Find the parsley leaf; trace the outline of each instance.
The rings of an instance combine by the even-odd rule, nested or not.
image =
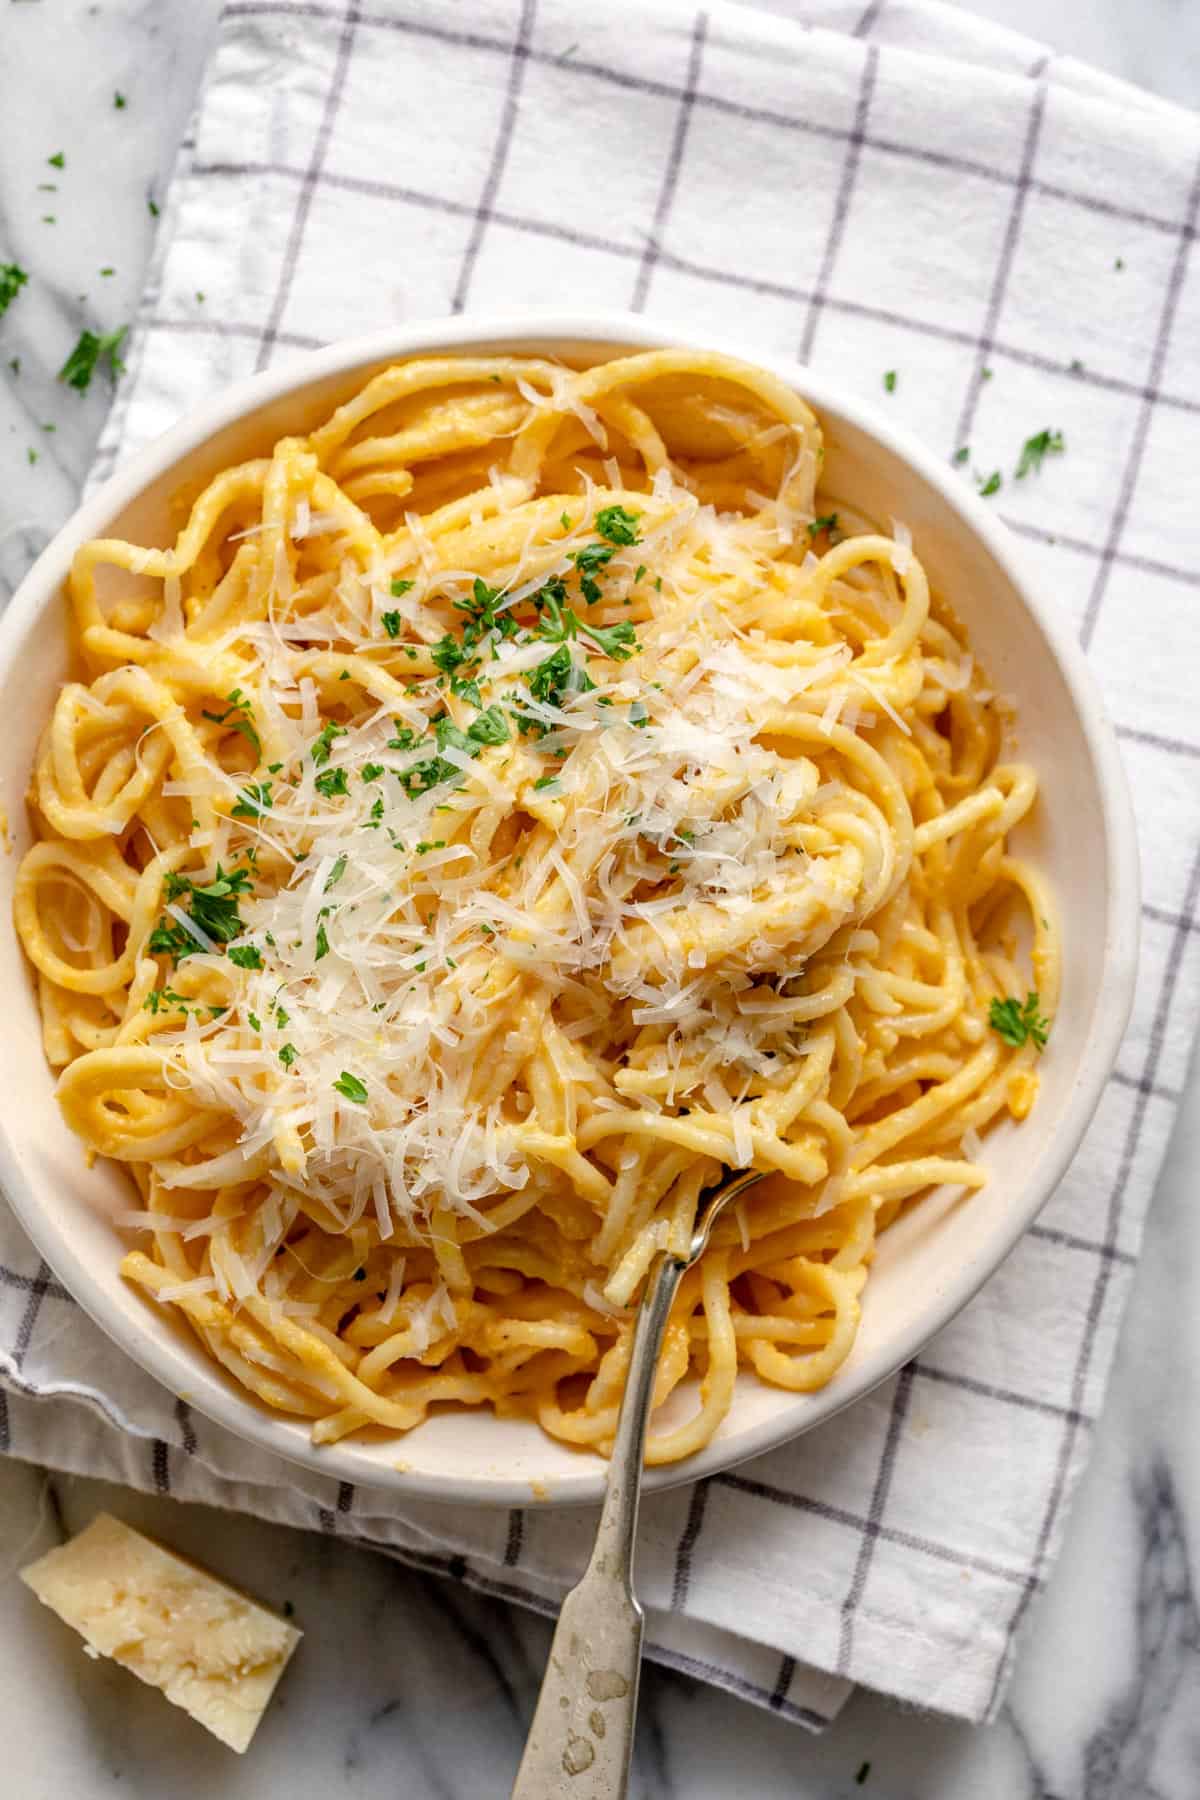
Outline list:
[[[399,611],[387,611],[382,614],[382,625],[389,638],[395,639],[399,636],[402,624],[402,617]]]
[[[393,597],[402,597],[414,587],[415,583],[413,579],[397,578],[390,581],[390,591]]]
[[[0,316],[2,316],[18,293],[21,287],[28,283],[28,273],[14,262],[0,265]]]
[[[339,882],[345,872],[347,864],[347,856],[343,852],[335,861],[326,880],[323,892],[327,893]]]
[[[315,789],[327,799],[348,794],[348,781],[347,770],[343,767],[326,770],[315,778]]]
[[[810,541],[823,532],[831,533],[837,530],[839,526],[839,516],[836,511],[827,515],[821,515],[814,518],[806,529]]]
[[[468,728],[467,737],[480,745],[496,745],[507,741],[510,735],[508,723],[501,708],[497,705],[492,705],[480,713]]]
[[[624,541],[619,539],[607,544],[597,543],[588,545],[570,554],[568,560],[573,562],[579,574],[593,574],[608,564],[616,552],[617,543]]]
[[[129,328],[124,326],[113,333],[98,335],[86,329],[82,331],[78,341],[58,373],[58,379],[80,392],[86,392],[101,358],[106,358],[111,379],[115,380],[125,369],[118,353]]]
[[[313,763],[320,767],[328,762],[331,754],[333,742],[336,738],[347,734],[347,727],[334,721],[329,721],[312,744],[310,752]]]
[[[241,688],[235,688],[225,697],[227,702],[226,711],[219,713],[202,709],[202,717],[221,725],[227,725],[230,730],[237,732],[249,742],[257,758],[261,758],[261,743],[252,721],[253,717],[251,703],[244,699]]]
[[[329,952],[329,945],[324,921],[320,921],[316,933],[315,961],[321,961]]]
[[[213,882],[200,886],[189,882],[192,918],[207,935],[219,943],[228,943],[242,933],[244,926],[238,912],[239,898],[250,891],[249,875],[243,868],[226,873],[218,862]]]
[[[364,1104],[368,1097],[367,1087],[358,1077],[347,1071],[343,1071],[338,1079],[332,1085],[334,1090],[352,1102]]]
[[[640,540],[635,529],[639,515],[618,504],[601,508],[596,515],[595,526],[599,535],[613,545],[636,545]]]
[[[622,620],[611,626],[599,627],[585,621],[578,621],[578,631],[597,645],[604,655],[615,661],[628,660],[640,646],[637,640],[633,623],[629,620]]]
[[[173,988],[166,987],[161,989],[154,989],[148,992],[143,1002],[143,1009],[156,1016],[161,1010],[176,1010],[185,1012],[189,1011],[189,1002]]]
[[[170,902],[186,897],[190,899],[190,916],[199,929],[217,944],[228,944],[246,929],[238,911],[239,898],[249,892],[249,876],[245,868],[226,873],[218,862],[213,882],[199,886],[189,878],[169,871],[164,882],[164,897]],[[199,952],[204,947],[180,924],[169,924],[165,914],[148,937],[147,946],[151,954],[168,954],[176,964],[185,957]]]
[[[251,945],[232,945],[228,952],[229,961],[237,967],[252,970],[260,970],[264,966],[261,952],[257,946]]]
[[[983,497],[988,497],[1000,490],[1002,483],[1002,477],[999,470],[994,470],[988,477],[984,478],[977,477],[979,494]]]
[[[169,926],[162,919],[151,932],[147,941],[149,953],[169,955],[175,965],[187,956],[198,952],[202,947],[186,930],[178,926]]]
[[[231,816],[237,818],[258,819],[272,806],[272,782],[263,782],[256,784],[250,784],[239,791],[237,800],[231,810]]]
[[[290,1042],[284,1044],[279,1051],[279,1060],[286,1069],[290,1069],[297,1058],[297,1052],[294,1046]]]
[[[527,680],[530,692],[536,700],[552,705],[558,705],[580,675],[586,680],[586,674],[575,665],[568,646],[565,640],[552,655],[530,671]]]
[[[460,641],[448,632],[431,648],[431,656],[435,665],[443,675],[451,676],[468,658],[468,652]]]
[[[888,370],[883,377],[883,388],[889,393],[895,392],[897,383],[897,372],[894,370]]]
[[[627,660],[639,647],[632,621],[623,620],[610,627],[599,627],[580,619],[571,607],[560,605],[558,595],[544,588],[545,604],[550,616],[542,621],[538,629],[539,635],[553,641],[565,642],[580,632],[604,654],[617,661]]]
[[[1020,1048],[1030,1039],[1039,1051],[1046,1045],[1051,1023],[1040,1014],[1040,1000],[1037,991],[1030,990],[1023,1004],[1018,998],[993,999],[989,1009],[989,1026],[1011,1047]]]
[[[1015,472],[1015,478],[1020,479],[1030,472],[1040,472],[1046,454],[1062,454],[1066,448],[1062,432],[1047,428],[1027,439],[1023,445]]]

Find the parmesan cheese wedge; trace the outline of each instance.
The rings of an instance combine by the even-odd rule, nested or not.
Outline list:
[[[83,1637],[89,1656],[108,1656],[163,1693],[233,1750],[245,1752],[301,1634],[291,1625],[189,1561],[103,1513],[82,1532],[20,1571],[21,1578],[40,1600]]]

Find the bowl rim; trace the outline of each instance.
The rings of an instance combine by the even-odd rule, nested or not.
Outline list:
[[[521,354],[591,347],[612,353],[677,346],[725,355],[762,367],[794,387],[819,415],[828,409],[922,476],[994,559],[1050,647],[1067,690],[1100,793],[1107,901],[1104,938],[1105,986],[1055,1138],[1040,1154],[1038,1176],[1005,1203],[1005,1225],[987,1257],[960,1264],[918,1320],[867,1356],[846,1387],[821,1389],[802,1416],[774,1415],[747,1427],[732,1439],[716,1438],[683,1462],[644,1470],[644,1492],[693,1482],[785,1443],[859,1400],[908,1362],[951,1321],[1000,1267],[1056,1189],[1077,1149],[1113,1069],[1133,1001],[1140,930],[1140,889],[1135,818],[1117,741],[1090,670],[1065,618],[1046,600],[1013,535],[942,459],[851,391],[799,362],[714,332],[618,311],[528,311],[413,320],[284,359],[279,365],[234,382],[197,407],[122,464],[68,519],[32,565],[0,619],[0,682],[6,679],[24,635],[64,583],[75,551],[153,482],[223,429],[274,401],[329,378],[410,356],[502,344]],[[581,1455],[579,1470],[542,1484],[487,1468],[466,1475],[427,1472],[389,1463],[363,1465],[350,1445],[313,1446],[292,1421],[260,1410],[233,1391],[215,1364],[207,1367],[201,1347],[157,1344],[111,1304],[98,1277],[42,1207],[0,1119],[0,1188],[36,1248],[93,1322],[147,1374],[240,1439],[330,1479],[389,1491],[397,1501],[432,1499],[484,1506],[593,1504],[603,1497],[605,1465]]]

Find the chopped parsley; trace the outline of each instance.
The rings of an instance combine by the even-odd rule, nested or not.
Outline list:
[[[595,527],[600,536],[613,545],[630,546],[641,542],[635,530],[639,515],[618,504],[613,504],[599,510],[596,516]]]
[[[388,611],[383,613],[381,621],[384,629],[389,638],[394,639],[399,636],[402,625],[402,617],[399,611]]]
[[[1062,454],[1065,449],[1065,442],[1061,431],[1046,428],[1027,439],[1022,448],[1015,474],[1016,479],[1020,479],[1030,472],[1040,472],[1045,457],[1049,454]]]
[[[5,312],[22,287],[28,283],[28,273],[16,263],[0,264],[0,317]]]
[[[535,790],[543,790],[557,784],[560,776],[556,773],[538,778],[533,785]]]
[[[334,721],[329,721],[324,727],[312,744],[310,753],[313,763],[320,768],[328,762],[331,754],[333,741],[338,737],[347,735],[347,727]]]
[[[593,543],[569,554],[569,560],[573,563],[580,574],[592,575],[606,566],[615,554],[617,545],[621,540],[617,540],[611,543]]]
[[[239,899],[251,890],[247,870],[240,869],[226,873],[218,862],[212,883],[200,885],[173,872],[167,872],[164,883],[164,894],[168,903],[185,898],[190,899],[190,916],[197,928],[217,944],[224,945],[239,937],[245,928],[238,910]],[[149,953],[170,955],[175,963],[204,948],[183,925],[169,923],[165,913],[148,938]]]
[[[968,461],[969,455],[969,446],[961,446],[954,454],[952,460],[955,465],[963,465]]]
[[[883,388],[889,393],[895,392],[897,383],[897,372],[894,370],[888,370],[883,377]]]
[[[378,779],[386,772],[385,765],[373,762],[364,763],[361,773],[364,782],[369,782]]]
[[[839,529],[839,516],[837,511],[829,514],[815,517],[806,528],[810,541],[823,532],[831,533]]]
[[[568,644],[564,641],[553,654],[529,672],[527,682],[531,694],[535,700],[550,705],[559,705],[569,692],[585,692],[594,686],[584,670],[574,663]]]
[[[125,369],[119,355],[128,327],[122,326],[112,333],[99,335],[86,329],[82,331],[78,341],[58,373],[58,379],[82,393],[87,391],[101,357],[106,359],[111,379],[115,380]]]
[[[173,988],[166,987],[159,989],[153,989],[148,992],[143,1002],[143,1009],[154,1015],[165,1010],[189,1011],[189,1002]]]
[[[407,578],[395,578],[390,581],[390,591],[393,597],[402,597],[414,587],[415,583],[413,579]]]
[[[226,697],[226,711],[219,713],[202,709],[202,717],[238,733],[244,737],[254,751],[256,758],[261,758],[261,742],[252,722],[253,716],[251,703],[245,699],[240,688],[235,688]]]
[[[280,1062],[286,1069],[290,1069],[297,1059],[297,1052],[294,1046],[289,1041],[281,1047],[278,1054]]]
[[[114,109],[119,110],[125,109],[127,105],[127,99],[120,91],[114,93],[113,101]]]
[[[263,966],[262,953],[256,945],[232,945],[228,952],[229,960],[237,967],[252,970],[261,970]]]
[[[469,649],[464,647],[464,643],[450,633],[446,633],[437,643],[432,646],[430,654],[435,667],[446,677],[451,677],[464,663],[469,661]]]
[[[508,722],[500,706],[493,705],[481,711],[465,732],[444,715],[433,723],[437,754],[398,774],[408,798],[414,798],[445,782],[461,780],[462,769],[441,753],[450,747],[471,758],[478,756],[484,746],[505,743],[511,735]],[[416,735],[409,727],[402,727],[388,746],[404,750],[416,747]],[[383,812],[381,801],[377,811]]]
[[[254,1012],[248,1010],[247,1015],[248,1023],[255,1032],[261,1032],[262,1028],[261,1021]]]
[[[334,1090],[352,1102],[364,1104],[368,1097],[367,1087],[358,1077],[347,1071],[343,1071],[339,1077],[332,1085]]]
[[[1031,989],[1024,1002],[1014,997],[992,1000],[989,1010],[989,1025],[1010,1047],[1019,1048],[1031,1040],[1039,1051],[1045,1047],[1051,1024],[1040,1012],[1040,1000],[1037,991]]]
[[[346,795],[348,791],[348,779],[347,770],[343,767],[326,770],[315,778],[315,789],[326,798]]]
[[[65,157],[63,152],[60,151],[46,158],[48,164],[61,170],[65,167]]]
[[[320,921],[318,925],[316,935],[315,961],[320,961],[328,954],[330,948],[324,922]]]
[[[579,618],[572,607],[561,605],[559,594],[548,592],[549,584],[542,591],[547,616],[538,625],[538,635],[552,641],[563,643],[581,633],[605,655],[616,661],[626,661],[639,647],[632,621],[623,620],[609,627],[599,627]]]
[[[468,728],[467,737],[482,746],[499,744],[507,741],[510,735],[508,723],[501,708],[497,705],[492,705],[481,712]]]
[[[347,864],[347,856],[343,852],[335,861],[326,880],[323,892],[327,893],[338,883],[344,874]]]
[[[235,818],[258,819],[272,806],[272,782],[264,782],[248,785],[240,790],[236,801],[231,810],[231,816]]]
[[[1000,490],[1002,483],[1002,477],[999,470],[994,470],[987,478],[977,477],[981,497],[988,497]]]

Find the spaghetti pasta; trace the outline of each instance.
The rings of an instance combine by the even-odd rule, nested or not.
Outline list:
[[[22,861],[14,900],[65,1117],[91,1152],[126,1163],[140,1194],[123,1272],[158,1304],[177,1309],[233,1378],[269,1407],[311,1420],[314,1440],[409,1430],[444,1402],[530,1416],[562,1441],[603,1453],[612,1442],[638,1289],[656,1254],[688,1243],[698,1196],[730,1166],[765,1170],[683,1282],[658,1373],[658,1401],[695,1375],[699,1394],[657,1419],[649,1460],[678,1460],[708,1441],[731,1405],[738,1367],[797,1392],[825,1384],[851,1351],[877,1233],[931,1186],[982,1187],[978,1133],[1033,1104],[1038,1050],[1058,998],[1059,946],[1052,896],[1007,840],[1037,799],[1034,771],[1002,756],[1005,718],[908,540],[821,498],[822,434],[806,404],[773,375],[713,354],[656,350],[577,369],[520,356],[431,357],[384,368],[312,432],[216,476],[191,501],[169,548],[99,539],[77,552],[69,588],[83,678],[64,685],[37,754],[30,799],[37,839]]]

